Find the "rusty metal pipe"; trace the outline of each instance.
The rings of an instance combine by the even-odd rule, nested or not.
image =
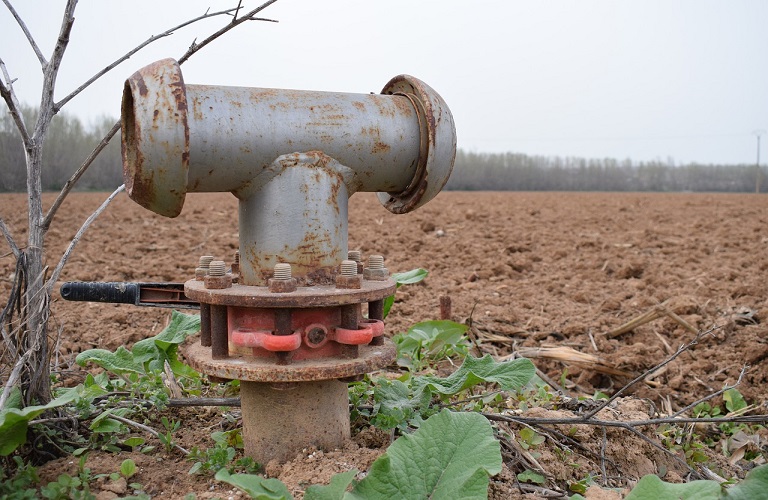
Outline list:
[[[265,173],[271,179],[258,187],[240,192],[239,215],[240,274],[239,283],[246,285],[264,286],[278,261],[291,264],[293,277],[303,285],[332,283],[336,267],[347,256],[348,238],[348,190],[344,178],[351,175],[347,169],[334,160],[318,152],[307,154],[283,155],[273,162]]]
[[[158,214],[174,217],[180,214],[186,192],[223,191],[234,192],[256,188],[268,178],[261,175],[278,156],[298,152],[321,151],[351,170],[354,175],[346,181],[349,194],[359,190],[379,192],[379,200],[394,213],[408,212],[430,200],[442,189],[452,169],[456,146],[455,126],[448,107],[437,93],[418,79],[404,75],[393,78],[380,94],[357,94],[197,85],[186,85],[176,60],[164,59],[139,70],[126,81],[122,104],[122,150],[126,188],[133,200]]]

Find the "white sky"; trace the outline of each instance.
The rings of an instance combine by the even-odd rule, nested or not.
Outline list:
[[[455,115],[459,148],[479,152],[519,152],[536,155],[630,158],[634,160],[673,159],[677,162],[755,163],[758,130],[768,130],[768,0],[576,0],[572,1],[338,0],[280,0],[261,14],[280,23],[247,22],[199,53],[182,67],[186,83],[377,93],[391,77],[405,72],[423,80],[441,94]],[[59,77],[56,98],[60,99],[91,75],[144,40],[208,9],[219,10],[237,4],[236,0],[154,0],[80,0],[70,46]],[[123,80],[141,66],[165,57],[180,57],[195,37],[202,39],[227,21],[222,17],[184,29],[138,53],[79,96],[64,109],[89,123],[103,115],[118,116]],[[12,77],[20,100],[32,104],[39,102],[41,74],[35,57],[7,9],[0,5],[0,55]],[[48,57],[57,36],[64,0],[18,0],[12,1]],[[768,158],[768,141],[763,134],[761,164]],[[260,3],[245,0],[245,9]]]

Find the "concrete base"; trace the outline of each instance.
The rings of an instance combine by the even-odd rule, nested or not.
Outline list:
[[[288,383],[268,383],[241,381],[240,390],[243,421],[243,438],[246,455],[265,465],[274,458],[282,463],[292,459],[305,448],[313,446],[325,450],[339,448],[350,435],[350,426],[347,384],[336,380]]]

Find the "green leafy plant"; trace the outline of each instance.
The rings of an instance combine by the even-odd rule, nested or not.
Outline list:
[[[391,278],[396,282],[396,290],[400,288],[402,285],[409,284],[414,284],[422,281],[428,276],[428,271],[422,268],[418,268],[402,273],[392,273]],[[383,318],[387,317],[394,303],[395,296],[394,294],[385,298],[383,306]]]
[[[0,498],[7,500],[32,500],[37,498],[37,491],[33,486],[40,481],[36,468],[23,462],[22,458],[14,455],[13,459],[15,466],[15,472],[12,476],[2,467],[0,467]]]
[[[171,420],[169,421],[167,417],[163,416],[161,422],[165,430],[158,433],[158,438],[165,448],[167,452],[171,452],[175,446],[174,433],[179,429],[181,422],[176,420]]]
[[[196,447],[192,449],[188,459],[196,462],[189,471],[189,475],[201,473],[211,473],[226,468],[231,474],[236,470],[248,473],[253,473],[259,470],[259,464],[249,457],[243,457],[235,460],[238,450],[244,448],[240,428],[224,432],[215,432],[211,435],[215,443],[214,447],[202,450]]]
[[[192,379],[199,379],[199,374],[178,359],[178,347],[190,335],[197,333],[200,329],[200,320],[198,315],[186,315],[173,310],[171,319],[168,326],[156,336],[136,342],[130,351],[121,346],[114,352],[103,349],[90,349],[79,354],[76,358],[76,362],[82,366],[92,363],[102,367],[109,372],[122,376],[129,374],[145,375],[153,372],[158,373],[163,371],[165,363],[169,364],[175,375]]]
[[[405,332],[394,336],[393,340],[397,347],[397,364],[414,372],[423,370],[426,366],[439,360],[455,357],[465,358],[469,351],[469,342],[465,334],[469,326],[447,320],[438,320],[421,322],[414,325]]]
[[[530,360],[522,358],[497,363],[489,354],[482,358],[466,357],[460,367],[448,377],[407,375],[404,380],[389,380],[381,378],[376,381],[373,388],[374,406],[372,424],[383,429],[399,428],[403,430],[410,425],[417,427],[422,419],[426,418],[437,411],[437,406],[432,404],[433,397],[445,399],[482,384],[494,384],[506,391],[516,391],[527,384],[535,374],[535,368]]]
[[[768,465],[762,465],[750,471],[742,482],[726,488],[722,486],[717,482],[710,480],[702,480],[679,484],[664,482],[655,475],[648,475],[643,477],[626,497],[625,500],[652,500],[670,498],[689,500],[717,500],[721,499],[734,500],[752,500],[766,497],[768,490]]]
[[[66,390],[59,396],[44,405],[27,406],[21,410],[21,404],[20,391],[13,390],[4,407],[0,412],[0,456],[7,456],[27,440],[27,434],[29,422],[48,410],[65,406],[80,398],[85,399],[91,399],[104,391],[100,390],[95,391],[80,385],[74,388]]]
[[[523,449],[528,450],[534,448],[545,442],[545,437],[532,429],[528,427],[522,427],[518,433],[519,435],[518,443],[520,444]]]
[[[475,413],[461,413],[444,410],[430,418],[413,434],[401,436],[372,465],[367,475],[360,481],[354,484],[355,470],[336,475],[328,486],[311,486],[306,490],[304,498],[308,500],[370,500],[398,498],[465,499],[487,499],[489,477],[500,472],[502,461],[499,442],[494,438],[493,429],[485,418]],[[290,493],[280,481],[247,474],[231,474],[224,469],[216,474],[216,479],[228,483],[245,491],[255,499],[292,499]],[[345,491],[351,486],[351,491]]]

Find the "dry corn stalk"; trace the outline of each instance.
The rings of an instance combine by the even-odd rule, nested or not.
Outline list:
[[[572,348],[563,346],[556,347],[521,348],[517,350],[517,355],[527,358],[541,358],[550,359],[572,364],[587,369],[608,375],[621,376],[629,378],[633,378],[634,374],[619,369],[597,356],[591,354],[583,353]]]
[[[682,326],[682,327],[695,334],[699,331],[689,323],[673,312],[666,307],[667,301],[663,303],[655,306],[645,313],[638,316],[618,327],[606,333],[607,338],[613,338],[628,332],[642,325],[663,317],[668,317]]]

